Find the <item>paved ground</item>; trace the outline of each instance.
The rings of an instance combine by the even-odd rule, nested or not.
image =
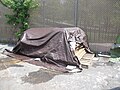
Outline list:
[[[107,58],[99,58],[99,60],[95,61],[94,60],[94,65],[88,69],[84,69],[82,72],[78,73],[73,73],[59,74],[61,73],[51,71],[43,67],[37,66],[23,62],[18,61],[20,60],[15,60],[8,57],[4,55],[0,54],[0,90],[120,90],[120,62],[113,63],[109,62],[108,63],[109,59]],[[4,49],[5,48],[12,49],[12,46],[4,45],[0,44],[0,51],[1,53]]]

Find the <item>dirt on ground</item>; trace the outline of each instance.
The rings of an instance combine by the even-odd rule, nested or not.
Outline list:
[[[82,72],[76,73],[60,73],[56,71],[56,72],[46,68],[39,66],[34,65],[24,62],[7,57],[6,55],[0,54],[0,90],[120,90],[120,63],[119,61],[115,62],[111,62],[110,59],[111,58],[98,57],[97,56],[95,60],[93,60],[93,65],[87,69],[85,69],[83,68]],[[4,45],[0,45],[1,50],[0,51],[1,52],[6,48],[11,49],[12,49],[12,46]],[[1,47],[5,47],[3,48]]]

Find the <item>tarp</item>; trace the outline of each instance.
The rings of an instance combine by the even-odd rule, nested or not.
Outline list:
[[[76,42],[84,46],[86,51],[89,52],[90,52],[90,50],[88,46],[87,39],[87,38],[83,30],[79,29],[81,28],[73,27],[75,28],[32,28],[26,31],[25,31],[23,36],[14,48],[13,51],[14,54],[22,55],[33,58],[41,58],[39,59],[43,62],[46,62],[50,64],[53,64],[59,67],[66,67],[68,65],[74,65],[78,67],[80,66],[80,63],[78,59],[77,59],[72,51],[70,44],[70,42]]]

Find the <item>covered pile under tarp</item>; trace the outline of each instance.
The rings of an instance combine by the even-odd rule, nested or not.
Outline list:
[[[17,44],[14,48],[12,52],[15,54],[26,56],[32,58],[40,58],[41,61],[47,63],[54,65],[60,68],[62,67],[66,67],[68,65],[74,65],[78,67],[80,66],[80,62],[76,57],[72,51],[75,48],[71,48],[76,46],[71,46],[70,42],[77,43],[80,45],[83,45],[86,51],[89,52],[90,52],[90,50],[87,43],[87,38],[83,30],[79,29],[81,28],[73,27],[75,28],[32,28],[24,32],[24,34],[20,41]]]

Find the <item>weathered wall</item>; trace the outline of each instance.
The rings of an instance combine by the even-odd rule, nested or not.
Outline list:
[[[5,15],[5,13],[11,12],[9,10],[0,4],[0,41],[8,41],[13,40],[13,29],[7,24],[6,23],[6,19],[4,15]]]
[[[95,43],[90,45],[93,47],[91,47],[94,51],[96,50],[108,51],[111,47],[112,46],[107,43],[114,43],[117,36],[118,35],[120,34],[120,16],[119,5],[119,0],[38,0],[39,4],[40,2],[40,7],[39,7],[36,9],[30,11],[31,15],[30,22],[30,28],[35,27],[67,27],[76,26],[76,25],[84,30],[88,36],[88,39],[90,43]],[[11,12],[8,9],[0,4],[0,41],[2,41],[6,42],[6,41],[10,42],[15,41],[15,39],[14,35],[15,31],[14,28],[13,28],[7,24],[6,25],[6,20],[4,16],[5,14]],[[104,45],[98,45],[98,43],[104,43]],[[103,50],[102,46],[106,47]],[[76,1],[78,1],[78,5],[76,2]]]

